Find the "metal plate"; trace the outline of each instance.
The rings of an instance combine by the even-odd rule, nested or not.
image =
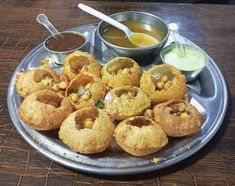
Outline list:
[[[14,83],[16,79],[17,72],[29,70],[40,65],[40,61],[48,55],[41,42],[41,44],[36,47],[24,58],[15,71],[9,84],[8,97],[8,106],[10,115],[14,125],[20,134],[30,145],[52,160],[58,163],[73,169],[91,173],[106,175],[124,175],[142,173],[160,169],[174,164],[192,155],[200,149],[212,138],[219,128],[225,115],[227,106],[227,88],[222,74],[213,60],[208,55],[209,61],[208,65],[203,71],[198,79],[188,85],[189,90],[189,94],[197,104],[195,105],[204,115],[205,121],[199,132],[191,136],[182,138],[178,138],[170,141],[166,147],[159,152],[143,157],[134,157],[122,151],[116,151],[113,149],[108,150],[103,153],[94,155],[84,155],[76,153],[71,150],[58,139],[57,132],[39,132],[34,130],[29,127],[19,118],[18,109],[22,101],[22,100],[16,91]],[[89,40],[88,44],[85,50],[94,55],[98,61],[102,64],[113,57],[97,36],[96,33],[96,29],[97,25],[93,24],[94,25],[86,25],[70,30],[75,30],[85,34]],[[178,35],[178,39],[185,43],[195,44]],[[150,66],[159,63],[157,59],[151,63]],[[172,41],[172,36],[170,36],[168,44]],[[158,158],[159,161],[156,162],[154,158]],[[149,68],[146,65],[144,69]],[[61,69],[57,66],[57,70]]]

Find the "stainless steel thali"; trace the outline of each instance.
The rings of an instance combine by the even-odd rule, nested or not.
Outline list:
[[[30,145],[52,160],[58,163],[73,169],[91,173],[106,175],[122,175],[142,173],[160,169],[174,164],[190,156],[195,153],[205,145],[215,134],[221,125],[227,109],[227,88],[222,74],[213,60],[208,55],[209,61],[208,65],[203,71],[198,79],[188,85],[190,95],[199,109],[204,114],[205,120],[200,132],[188,137],[171,140],[167,146],[159,152],[143,157],[136,157],[129,155],[124,152],[116,151],[112,148],[103,153],[95,155],[84,155],[76,153],[71,150],[58,139],[56,132],[39,132],[32,129],[25,124],[19,117],[17,110],[22,100],[15,90],[14,82],[15,82],[17,73],[21,71],[26,71],[40,65],[41,60],[48,56],[46,51],[41,43],[30,52],[21,62],[18,66],[13,75],[9,85],[8,96],[8,106],[10,115],[14,125],[20,134]],[[102,64],[114,56],[112,55],[102,43],[96,34],[97,24],[93,24],[91,25],[86,25],[72,29],[85,34],[89,40],[85,50],[95,56],[98,61]],[[185,43],[195,44],[178,35],[178,39]],[[149,66],[156,64],[159,60],[155,59]],[[173,40],[171,34],[167,45]],[[144,69],[149,68],[146,65]],[[55,67],[57,70],[61,67]]]

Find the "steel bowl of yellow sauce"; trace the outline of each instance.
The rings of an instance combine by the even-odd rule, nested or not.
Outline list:
[[[154,15],[145,12],[133,11],[128,11],[124,12],[116,13],[109,16],[127,26],[132,32],[135,32],[147,34],[153,37],[159,41],[155,45],[143,47],[136,46],[129,40],[125,33],[103,21],[100,22],[97,29],[97,33],[100,38],[110,51],[116,56],[120,56],[129,57],[136,60],[137,62],[146,63],[157,56],[167,41],[169,34],[169,30],[167,24],[160,18]],[[140,37],[135,39],[141,39]]]
[[[163,63],[172,65],[181,71],[186,77],[187,81],[192,81],[196,79],[203,69],[207,66],[208,62],[208,58],[204,51],[203,52],[200,48],[190,45],[186,44],[182,44],[182,50],[180,47],[179,49],[174,45],[176,44],[170,44],[162,49],[161,54],[160,52],[160,57]]]

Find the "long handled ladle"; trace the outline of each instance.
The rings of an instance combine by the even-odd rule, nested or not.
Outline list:
[[[79,3],[78,6],[80,9],[102,20],[123,31],[127,36],[130,42],[137,46],[142,48],[147,47],[149,47],[158,44],[159,42],[157,39],[150,35],[143,33],[136,32],[132,32],[128,27],[115,20],[108,16],[90,7],[81,3]]]

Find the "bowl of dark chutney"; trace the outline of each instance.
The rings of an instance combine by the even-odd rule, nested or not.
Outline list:
[[[47,38],[44,42],[44,46],[47,51],[48,51],[49,55],[56,64],[63,65],[64,63],[64,57],[77,50],[82,50],[85,46],[87,42],[87,41],[86,37],[82,34],[78,32],[72,31],[66,31],[59,33],[62,35],[52,35]]]

